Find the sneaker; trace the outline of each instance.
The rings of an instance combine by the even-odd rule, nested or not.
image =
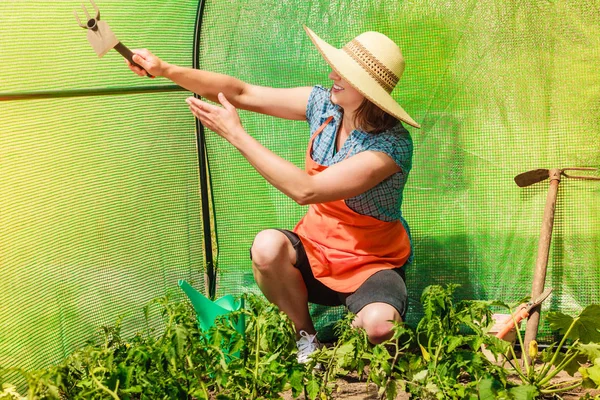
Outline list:
[[[311,354],[318,350],[320,346],[320,344],[317,338],[316,334],[308,334],[305,330],[300,330],[300,339],[296,341],[298,350],[297,356],[297,360],[299,364],[304,364],[308,362]]]

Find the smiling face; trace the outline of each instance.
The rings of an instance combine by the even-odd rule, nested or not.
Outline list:
[[[331,102],[338,105],[344,109],[345,114],[353,115],[354,113],[362,103],[365,97],[339,76],[336,72],[332,70],[328,77],[334,82],[331,91]]]

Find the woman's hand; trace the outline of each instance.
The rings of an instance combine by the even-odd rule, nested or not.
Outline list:
[[[135,73],[140,76],[147,76],[146,71],[154,77],[158,77],[163,75],[166,68],[167,68],[168,64],[156,56],[146,49],[142,49],[138,50],[132,50],[133,54],[133,61],[145,69],[142,69],[133,65],[127,60],[125,60],[130,69]]]
[[[239,116],[235,107],[228,101],[223,93],[218,93],[218,99],[223,107],[216,106],[190,96],[186,100],[192,113],[208,128],[215,132],[230,142],[235,139],[238,135],[245,133],[241,124]]]

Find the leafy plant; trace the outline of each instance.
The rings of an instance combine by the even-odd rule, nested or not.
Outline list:
[[[2,385],[2,392],[0,392],[0,400],[26,400],[26,398],[20,395],[17,390],[16,386],[6,383]]]
[[[217,360],[211,367],[217,399],[244,399],[279,398],[279,393],[290,388],[296,397],[303,389],[303,375],[304,367],[297,363],[295,354],[296,350],[293,328],[288,318],[275,307],[257,296],[249,295],[246,299],[248,307],[238,313],[245,313],[247,324],[244,338],[236,332],[233,323],[225,324],[220,320],[210,332],[210,356]],[[233,354],[241,349],[241,356],[236,358]],[[231,346],[232,338],[236,342]],[[222,350],[229,348],[229,352]]]
[[[192,309],[186,303],[172,302],[169,297],[162,297],[153,301],[144,308],[144,315],[148,323],[149,309],[157,305],[165,327],[159,335],[151,329],[138,333],[128,342],[121,337],[121,319],[112,327],[103,327],[100,341],[89,341],[87,345],[74,353],[58,366],[49,368],[49,372],[62,395],[70,399],[98,399],[103,398],[124,399],[185,398],[189,395],[199,399],[208,399],[208,390],[204,382],[208,377],[207,370],[196,367],[204,365],[208,352],[206,348],[197,345],[202,341]]]
[[[453,294],[459,285],[449,285],[445,288],[438,286],[430,286],[425,289],[421,298],[425,315],[416,328],[417,344],[421,354],[411,361],[407,379],[409,384],[406,389],[418,398],[425,399],[454,399],[477,398],[479,383],[484,379],[491,377],[501,382],[506,382],[506,375],[504,369],[490,362],[481,351],[482,345],[495,354],[502,354],[506,349],[506,343],[486,334],[484,329],[492,323],[491,302],[483,301],[464,301],[454,302]]]
[[[581,387],[588,388],[600,388],[600,344],[600,306],[592,305],[584,309],[578,317],[574,318],[559,312],[549,312],[546,317],[552,329],[559,331],[563,336],[559,343],[554,343],[540,353],[536,341],[532,341],[527,350],[527,356],[523,357],[523,365],[520,364],[513,346],[509,347],[511,357],[507,358],[507,362],[511,365],[514,372],[520,379],[522,384],[518,386],[501,385],[491,380],[484,382],[481,387],[482,399],[515,399],[519,400],[534,399],[544,396],[552,396]],[[573,379],[557,382],[552,379],[562,371],[567,372]],[[517,335],[521,348],[524,348],[523,337],[518,329]],[[580,373],[579,377],[574,376],[576,372]]]
[[[171,301],[168,296],[154,300],[144,308],[145,328],[128,340],[122,337],[120,318],[113,326],[102,328],[99,336],[58,364],[41,370],[25,371],[17,368],[0,370],[0,400],[93,399],[131,400],[154,399],[224,400],[280,398],[280,393],[290,390],[295,398],[304,393],[308,399],[330,399],[336,389],[336,378],[353,372],[378,386],[380,399],[394,399],[401,389],[420,399],[534,399],[563,392],[580,386],[598,388],[600,381],[600,306],[589,306],[575,319],[561,313],[549,313],[547,317],[551,327],[564,335],[561,341],[538,353],[534,343],[530,355],[533,361],[521,367],[516,361],[515,350],[508,343],[486,334],[492,321],[490,307],[502,303],[478,301],[453,301],[456,285],[427,287],[421,297],[425,314],[414,331],[402,324],[394,324],[394,336],[387,342],[374,346],[370,344],[364,331],[352,328],[353,315],[349,314],[336,324],[338,343],[315,353],[308,364],[299,365],[296,360],[296,349],[292,324],[286,316],[262,297],[245,295],[246,308],[218,318],[210,331],[200,331],[194,311],[188,303]],[[483,345],[496,356],[511,352],[510,369],[488,360],[481,352]],[[22,396],[15,386],[4,382],[4,377],[20,373],[27,383],[26,396]],[[581,375],[563,383],[554,383],[556,374],[562,370]],[[234,328],[241,317],[247,322],[245,331],[242,335]],[[150,328],[151,315],[160,317],[161,329]],[[506,380],[513,370],[521,379],[521,385]]]
[[[291,387],[297,394],[302,390],[303,368],[297,364],[294,354],[295,345],[291,325],[286,316],[260,298],[250,296],[245,300],[251,306],[218,319],[209,332],[200,331],[192,308],[187,303],[173,302],[167,297],[156,299],[145,307],[146,329],[127,341],[121,337],[121,319],[112,327],[102,327],[100,340],[91,340],[82,348],[76,351],[61,363],[43,370],[26,372],[19,369],[0,370],[0,378],[10,372],[20,372],[27,380],[28,400],[41,399],[208,399],[215,396],[221,399],[278,398],[281,391]],[[159,306],[165,328],[159,334],[149,327],[148,320],[151,308]],[[234,324],[243,314],[249,322],[244,336],[238,333]],[[1,395],[11,400],[20,398],[14,386],[6,386]]]
[[[334,329],[338,338],[337,343],[331,347],[323,347],[311,355],[311,359],[306,366],[306,371],[304,381],[307,397],[312,400],[317,398],[326,399],[330,397],[335,389],[335,378],[339,376],[348,374],[351,371],[363,371],[368,360],[368,350],[369,346],[366,334],[363,330],[352,328],[351,324],[355,316],[349,312],[346,316],[336,323]]]
[[[529,350],[529,357],[524,357],[524,368],[515,363],[517,373],[524,383],[536,387],[540,394],[544,395],[555,394],[571,390],[581,386],[589,388],[600,388],[600,344],[600,316],[600,305],[589,305],[575,318],[559,312],[552,312],[548,313],[547,319],[552,329],[559,331],[563,336],[558,345],[555,343],[545,350],[539,353],[537,351],[537,344],[534,340]],[[551,380],[562,371],[566,371],[572,378],[579,370],[581,377],[555,383]],[[518,331],[519,341],[523,347],[522,337]]]
[[[373,381],[379,388],[378,394],[380,399],[395,399],[398,393],[398,389],[402,390],[406,390],[406,383],[404,378],[414,364],[410,362],[414,359],[408,351],[413,345],[415,339],[414,332],[409,329],[402,324],[395,323],[393,336],[386,342],[373,347],[369,355],[369,380]]]
[[[387,342],[374,346],[368,344],[364,332],[350,328],[353,316],[349,315],[342,323],[339,342],[332,348],[322,350],[315,355],[313,362],[323,364],[323,371],[314,371],[307,381],[308,398],[328,398],[335,387],[329,383],[332,377],[345,374],[349,370],[355,369],[361,373],[368,364],[368,381],[374,382],[379,388],[379,398],[395,399],[399,390],[406,390],[418,399],[451,399],[478,398],[479,382],[489,377],[499,382],[506,382],[506,374],[503,368],[490,362],[481,352],[482,344],[497,354],[503,353],[507,348],[507,343],[486,334],[486,328],[491,321],[490,302],[476,301],[454,303],[453,294],[458,285],[451,285],[445,288],[438,286],[431,286],[425,289],[421,299],[424,306],[425,315],[414,332],[402,324],[395,324],[393,337]]]

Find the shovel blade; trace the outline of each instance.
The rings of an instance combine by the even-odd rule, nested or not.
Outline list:
[[[537,169],[522,173],[518,175],[514,178],[515,183],[520,187],[526,187],[531,185],[542,181],[549,178],[549,169]]]

